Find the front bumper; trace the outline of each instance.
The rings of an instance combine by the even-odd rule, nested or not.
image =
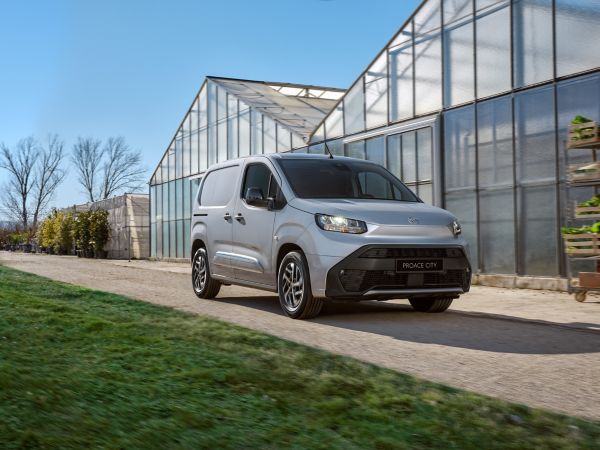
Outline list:
[[[327,272],[325,294],[329,299],[354,300],[408,298],[443,296],[457,297],[461,294],[469,291],[471,282],[471,267],[463,245],[441,244],[372,244],[363,246],[336,264]],[[442,262],[442,267],[436,271],[398,271],[397,261],[429,261],[433,259]]]

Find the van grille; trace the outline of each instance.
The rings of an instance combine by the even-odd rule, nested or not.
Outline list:
[[[413,288],[448,287],[461,287],[468,282],[467,278],[467,274],[465,270],[449,270],[444,273],[398,273],[393,271],[381,270],[360,270],[350,269],[341,271],[339,278],[344,289],[349,292],[362,292],[375,288],[390,289]]]

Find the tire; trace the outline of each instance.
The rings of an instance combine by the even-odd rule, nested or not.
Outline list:
[[[431,298],[413,299],[409,299],[409,301],[414,310],[421,312],[432,313],[440,313],[446,311],[453,302],[453,298],[447,297],[442,297],[440,298]]]
[[[220,291],[221,283],[210,276],[208,257],[206,250],[201,248],[195,253],[192,264],[192,284],[195,295],[200,298],[205,299],[211,299],[216,297]]]
[[[301,252],[294,251],[285,255],[279,267],[278,274],[278,291],[280,304],[285,314],[289,317],[296,319],[307,319],[315,317],[320,313],[323,305],[323,299],[313,297],[311,287],[308,265],[304,256]]]

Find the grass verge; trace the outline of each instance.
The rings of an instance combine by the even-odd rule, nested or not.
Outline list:
[[[243,328],[106,293],[60,283],[0,266],[0,448],[329,448],[428,448],[454,449],[600,448],[600,424],[537,410],[454,389],[289,342]]]

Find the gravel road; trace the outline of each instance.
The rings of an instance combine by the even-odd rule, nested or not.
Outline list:
[[[42,255],[25,255],[0,252],[0,264],[62,281],[120,294],[145,301],[194,313],[203,314],[265,332],[276,336],[358,359],[430,380],[515,402],[600,421],[600,320],[600,304],[594,300],[585,304],[578,304],[563,294],[478,287],[455,303],[458,307],[442,314],[415,313],[404,301],[327,305],[320,317],[309,321],[296,321],[284,317],[274,294],[236,287],[224,287],[216,300],[198,300],[192,292],[190,279],[184,265],[171,270],[162,263],[125,264],[119,265],[112,262]],[[553,314],[554,305],[566,312]],[[527,314],[517,312],[519,303]],[[548,312],[548,320],[544,320],[544,307]],[[505,299],[506,309],[499,300]]]

